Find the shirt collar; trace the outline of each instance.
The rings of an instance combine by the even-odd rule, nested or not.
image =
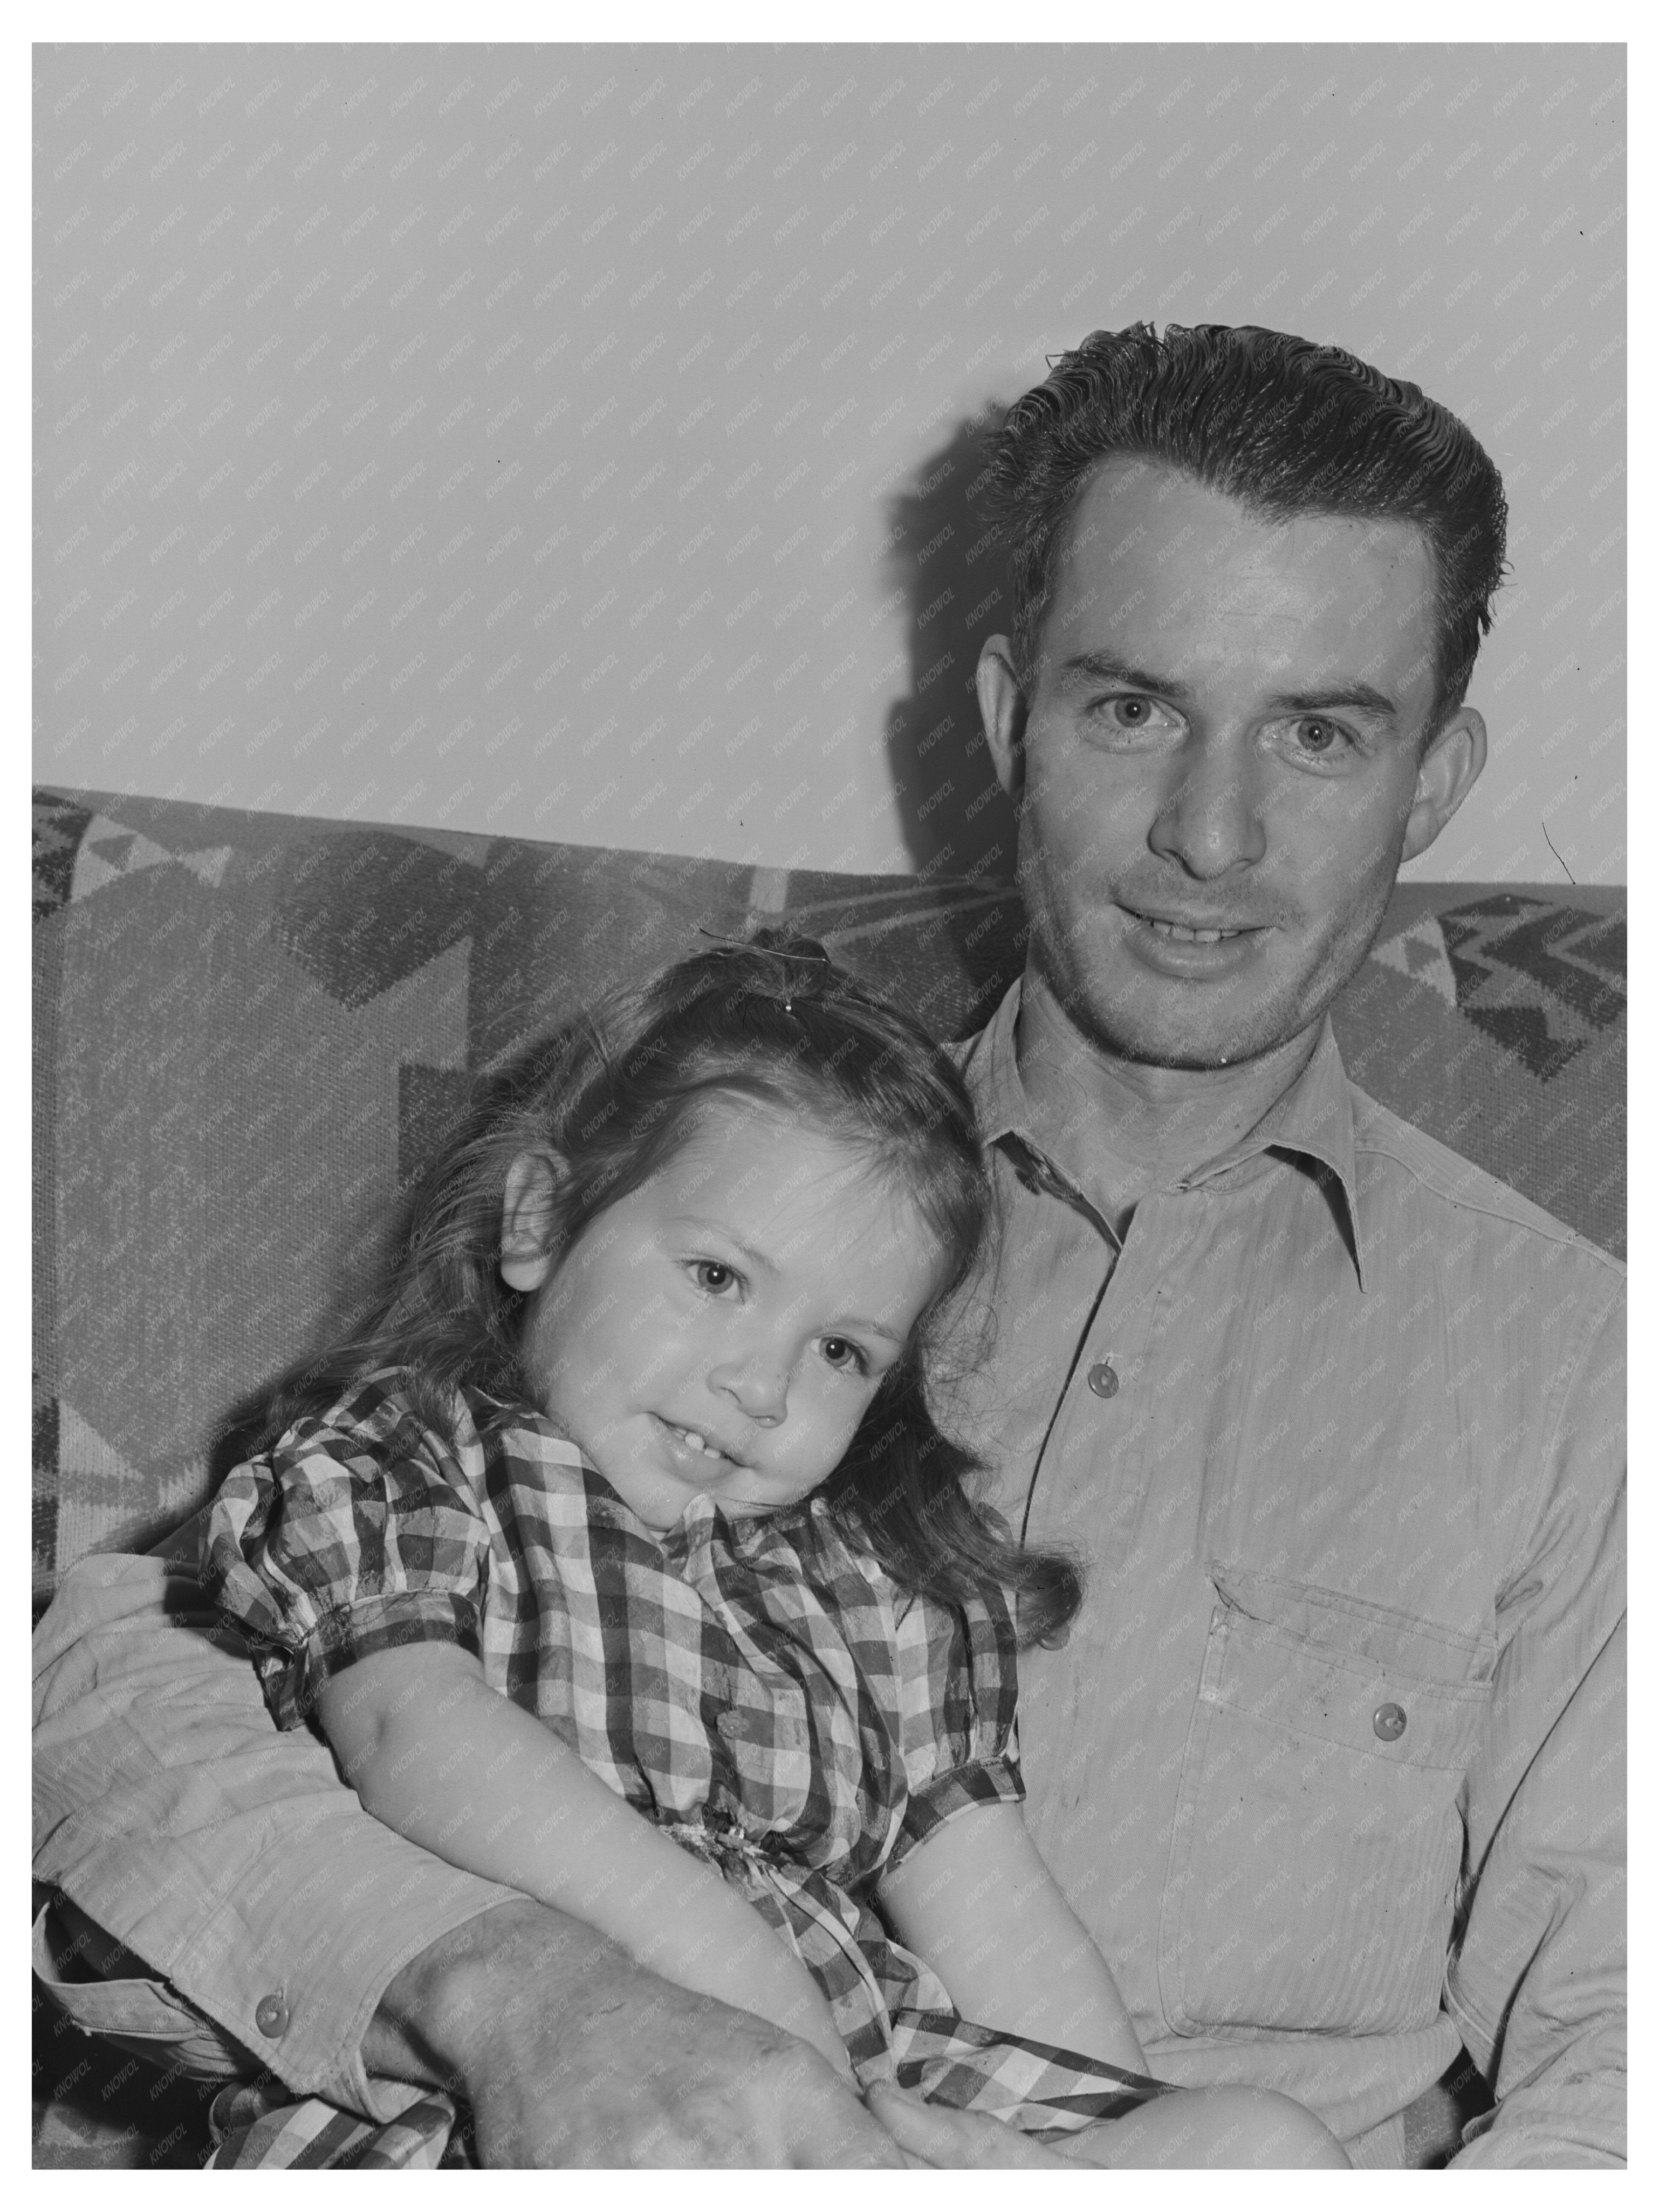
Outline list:
[[[1357,1192],[1352,1092],[1328,1016],[1307,1066],[1253,1128],[1236,1144],[1183,1176],[1176,1188],[1189,1190],[1216,1185],[1268,1153],[1294,1165],[1325,1185],[1361,1287],[1365,1289]],[[1022,984],[1018,980],[1007,991],[987,1027],[970,1043],[962,1066],[987,1143],[1036,1157],[1049,1176],[1065,1184],[1065,1176],[1043,1155],[1033,1133],[1036,1123],[1018,1071],[1014,1040]],[[1094,1208],[1073,1191],[1092,1215]]]

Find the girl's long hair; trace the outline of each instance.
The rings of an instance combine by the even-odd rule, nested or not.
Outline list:
[[[723,1096],[744,1099],[868,1153],[873,1171],[921,1214],[942,1255],[939,1285],[902,1360],[885,1375],[844,1460],[820,1492],[839,1527],[912,1592],[957,1604],[995,1583],[1015,1595],[1022,1643],[1054,1640],[1079,1607],[1081,1577],[1065,1553],[1024,1550],[969,1488],[980,1464],[939,1427],[929,1395],[939,1387],[948,1341],[959,1364],[984,1353],[967,1326],[967,1297],[990,1263],[994,1215],[989,1178],[970,1101],[957,1070],[907,1012],[866,992],[810,939],[770,931],[689,957],[530,1045],[483,1085],[448,1146],[411,1194],[402,1238],[382,1291],[359,1324],[280,1384],[265,1401],[257,1437],[267,1448],[298,1418],[323,1413],[366,1374],[395,1370],[420,1419],[453,1437],[462,1389],[485,1431],[501,1428],[536,1402],[520,1357],[526,1299],[500,1276],[503,1202],[511,1164],[525,1152],[548,1157],[556,1173],[559,1248],[652,1178],[687,1141],[701,1110]]]

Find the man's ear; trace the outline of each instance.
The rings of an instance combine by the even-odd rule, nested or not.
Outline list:
[[[1012,646],[1007,637],[998,634],[987,639],[977,662],[975,683],[985,738],[1002,789],[1018,810],[1023,793],[1024,777],[1024,744],[1027,703],[1014,666]]]
[[[547,1153],[526,1152],[515,1157],[507,1174],[501,1228],[500,1273],[507,1287],[522,1293],[540,1289],[552,1270],[558,1219],[557,1197],[562,1177],[558,1162]]]
[[[1419,767],[1414,800],[1407,820],[1401,861],[1413,860],[1429,848],[1462,804],[1485,768],[1487,745],[1484,719],[1474,708],[1462,708],[1454,714],[1429,745]]]

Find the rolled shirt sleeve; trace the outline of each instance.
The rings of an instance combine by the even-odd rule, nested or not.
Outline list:
[[[1577,1342],[1564,1346],[1560,1404],[1530,1535],[1499,1608],[1500,1651],[1486,1742],[1468,1779],[1468,1915],[1449,1965],[1446,2002],[1468,2047],[1495,2089],[1497,2110],[1474,2124],[1458,2166],[1552,2166],[1623,2164],[1626,2142],[1625,1783],[1624,1305],[1622,1293],[1608,1310],[1581,1319]]]
[[[234,1469],[210,1506],[204,1542],[204,1581],[225,1610],[247,1631],[267,1700],[280,1727],[292,1728],[306,1717],[326,1680],[368,1654],[418,1640],[449,1640],[477,1655],[481,1590],[487,1571],[490,1535],[459,1451],[421,1422],[385,1377],[369,1379],[325,1415],[298,1422],[270,1452]]]
[[[392,2119],[422,2093],[365,2074],[361,2044],[385,1990],[401,1970],[438,1940],[515,1893],[447,1865],[375,1820],[339,1782],[330,1753],[307,1729],[277,1734],[238,1632],[226,1625],[188,1565],[114,1555],[89,1557],[71,1569],[34,1640],[34,1871],[147,1964],[181,2001],[176,2048],[157,2044],[161,2063],[178,2063],[199,2039],[198,2013],[301,2094],[316,2094],[372,2120]],[[59,1999],[76,2017],[76,1984]]]

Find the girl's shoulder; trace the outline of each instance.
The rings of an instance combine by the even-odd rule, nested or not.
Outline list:
[[[354,1376],[326,1403],[311,1406],[296,1415],[274,1443],[274,1456],[325,1449],[336,1443],[368,1447],[395,1445],[406,1451],[428,1436],[443,1442],[441,1435],[419,1412],[404,1372],[386,1368]]]
[[[948,1597],[919,1589],[881,1559],[866,1540],[844,1524],[821,1494],[783,1513],[738,1523],[734,1532],[734,1549],[758,1559],[785,1558],[794,1559],[805,1580],[864,1589],[897,1613],[939,1614],[960,1622],[985,1619],[999,1624],[1013,1620],[1014,1593],[988,1575]]]
[[[506,1407],[475,1401],[465,1409],[486,1462],[498,1469],[508,1486],[520,1485],[587,1497],[600,1480],[577,1448],[544,1413],[528,1405]]]
[[[506,1403],[483,1399],[477,1393],[462,1392],[458,1395],[478,1434],[499,1438],[504,1448],[555,1464],[586,1467],[579,1448],[542,1412],[528,1403]]]
[[[299,1414],[269,1449],[273,1463],[321,1457],[427,1465],[452,1480],[463,1469],[474,1479],[481,1472],[495,1437],[547,1425],[532,1409],[504,1408],[471,1390],[459,1388],[434,1407],[416,1391],[405,1370],[390,1367],[362,1373],[340,1388],[331,1401]],[[535,1448],[526,1433],[520,1449]]]
[[[855,1586],[902,1599],[902,1594],[886,1569],[870,1550],[841,1528],[822,1496],[814,1496],[781,1511],[749,1516],[715,1511],[714,1519],[727,1528],[732,1553],[756,1565],[793,1573],[811,1583],[853,1581]]]
[[[737,1522],[732,1528],[732,1552],[769,1580],[794,1581],[805,1586],[819,1602],[866,1636],[875,1632],[884,1640],[948,1639],[969,1629],[969,1620],[988,1613],[1001,1620],[1009,1610],[1000,1592],[988,1591],[983,1598],[948,1601],[919,1591],[902,1579],[856,1533],[846,1528],[821,1496],[781,1514]]]

